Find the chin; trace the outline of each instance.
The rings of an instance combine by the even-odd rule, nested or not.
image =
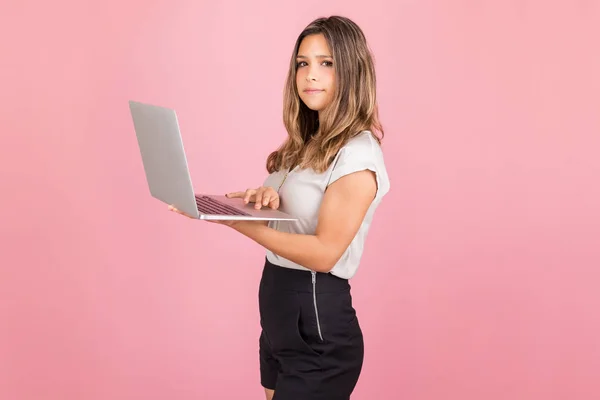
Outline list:
[[[320,104],[316,104],[313,102],[307,102],[303,100],[303,103],[310,109],[314,111],[321,111],[325,108],[324,105]]]

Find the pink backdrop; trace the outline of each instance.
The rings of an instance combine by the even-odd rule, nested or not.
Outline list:
[[[387,132],[385,148],[393,188],[377,214],[361,269],[352,283],[368,349],[355,400],[600,399],[600,297],[598,288],[600,260],[600,75],[600,4],[596,1],[374,1],[352,5],[345,1],[268,2],[126,1],[87,2],[60,0],[53,2],[3,1],[0,16],[1,203],[0,212],[0,398],[8,400],[235,399],[263,399],[259,384],[257,291],[264,250],[228,228],[178,217],[148,195],[127,102],[131,98],[177,108],[196,187],[217,194],[259,185],[265,177],[264,158],[285,137],[281,120],[282,87],[296,34],[314,17],[336,13],[351,17],[362,26],[376,55],[381,113]]]

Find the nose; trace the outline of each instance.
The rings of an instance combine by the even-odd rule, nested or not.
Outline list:
[[[306,76],[306,78],[307,82],[316,81],[317,81],[317,77],[314,70],[311,68],[310,68]]]

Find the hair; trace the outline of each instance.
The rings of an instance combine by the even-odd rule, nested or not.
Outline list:
[[[350,19],[339,16],[315,19],[301,33],[296,41],[290,63],[284,91],[283,120],[288,136],[282,145],[268,156],[266,166],[269,173],[294,166],[302,168],[311,168],[319,173],[325,172],[340,150],[350,138],[365,130],[370,131],[380,145],[384,134],[379,118],[376,97],[376,79],[373,58],[362,30]],[[300,99],[296,83],[297,64],[296,59],[300,45],[306,36],[322,33],[332,53],[335,76],[335,90],[332,102],[322,111],[320,121],[318,112],[310,109]]]

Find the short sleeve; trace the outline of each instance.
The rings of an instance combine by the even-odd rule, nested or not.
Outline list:
[[[381,148],[369,132],[366,132],[353,139],[341,149],[336,160],[328,183],[328,186],[342,177],[352,173],[364,170],[370,170],[375,173],[377,185],[377,197],[381,199],[389,190],[389,181]]]

